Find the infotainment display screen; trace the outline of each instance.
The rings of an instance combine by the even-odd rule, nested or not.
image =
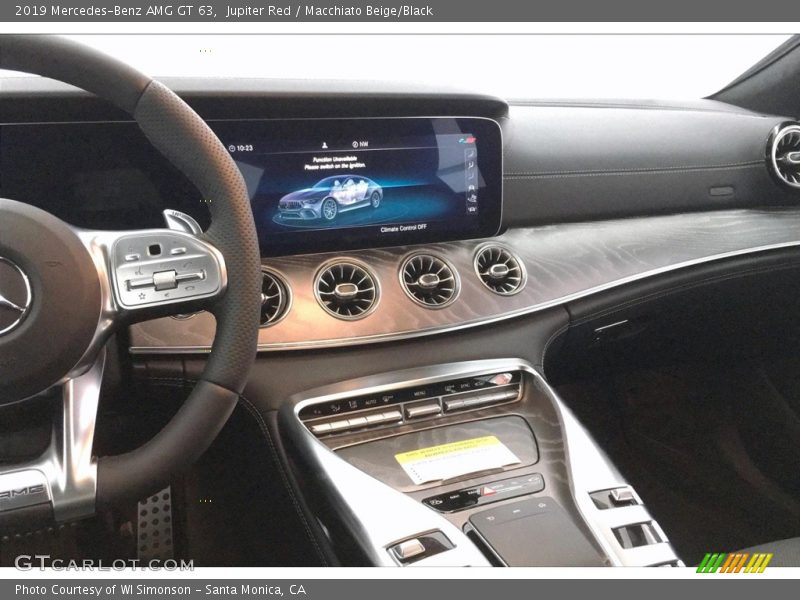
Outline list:
[[[251,198],[262,254],[268,256],[494,236],[500,228],[502,199],[502,141],[497,122],[481,118],[378,118],[374,119],[340,119],[220,121],[210,123],[242,171]]]

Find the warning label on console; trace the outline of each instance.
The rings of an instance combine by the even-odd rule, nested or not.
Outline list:
[[[434,481],[450,479],[472,473],[499,468],[521,462],[519,458],[495,436],[485,436],[416,450],[395,455],[396,460],[416,485]]]

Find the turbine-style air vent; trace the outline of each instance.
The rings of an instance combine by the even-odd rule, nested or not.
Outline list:
[[[520,260],[508,250],[499,246],[493,245],[484,248],[479,251],[475,259],[475,269],[483,284],[493,292],[502,295],[512,295],[520,291],[525,283],[525,273],[524,268]]]
[[[375,307],[378,299],[378,288],[375,278],[366,268],[350,262],[337,262],[326,267],[318,274],[315,284],[315,294],[320,304],[327,312],[336,317],[347,320],[354,320],[364,317]]]
[[[262,270],[261,314],[260,322],[262,327],[273,325],[282,319],[288,312],[290,301],[289,288],[285,281],[276,274],[270,271]]]
[[[435,256],[426,254],[419,254],[409,257],[403,264],[400,271],[401,284],[408,295],[417,303],[428,308],[441,308],[454,301],[458,293],[458,280],[455,270],[443,260]]]
[[[776,176],[784,183],[794,188],[800,188],[800,125],[795,124],[781,126],[773,135],[768,148],[768,158]]]

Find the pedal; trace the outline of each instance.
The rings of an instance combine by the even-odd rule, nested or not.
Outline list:
[[[172,504],[172,498],[171,487],[169,486],[138,503],[137,518],[137,556],[140,561],[145,562],[170,559],[174,558]]]

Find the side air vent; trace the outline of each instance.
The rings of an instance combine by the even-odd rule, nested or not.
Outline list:
[[[772,136],[768,149],[768,159],[775,174],[782,182],[794,188],[800,188],[800,124],[790,124],[779,127]]]
[[[525,273],[524,268],[520,260],[508,250],[500,246],[492,245],[483,248],[477,254],[475,260],[475,270],[484,285],[493,292],[502,295],[512,295],[520,291],[525,285]]]
[[[262,274],[261,311],[260,323],[263,328],[274,324],[280,321],[288,312],[291,298],[288,286],[283,279],[273,272],[263,269]]]
[[[376,280],[366,268],[350,262],[337,262],[322,269],[316,278],[314,290],[320,305],[330,314],[340,319],[353,320],[365,317],[376,306],[378,298],[378,289]]]
[[[455,270],[443,260],[435,256],[427,254],[417,254],[406,259],[400,268],[400,276],[402,287],[409,297],[417,303],[428,308],[441,308],[453,302],[458,294],[459,284]]]

